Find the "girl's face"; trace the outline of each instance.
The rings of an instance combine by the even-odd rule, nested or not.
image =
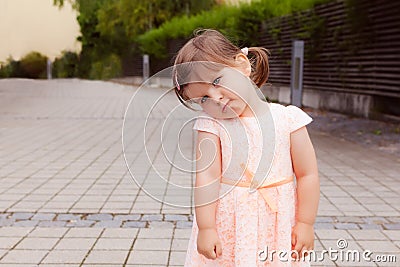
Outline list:
[[[201,106],[202,110],[211,116],[218,119],[227,119],[242,116],[251,116],[250,109],[248,105],[249,101],[249,91],[255,89],[249,78],[243,72],[241,68],[235,68],[225,67],[219,71],[208,71],[207,74],[202,74],[202,76],[199,83],[198,81],[187,84],[184,89],[186,96],[190,98],[190,101],[195,103]]]

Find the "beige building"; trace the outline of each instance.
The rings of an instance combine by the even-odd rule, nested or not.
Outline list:
[[[66,1],[65,6],[61,9],[53,5],[53,0],[0,0],[0,62],[4,62],[10,55],[15,59],[19,59],[26,54],[32,51],[37,51],[53,59],[61,54],[62,50],[80,51],[80,44],[76,39],[80,34],[80,29],[76,19],[77,14]]]

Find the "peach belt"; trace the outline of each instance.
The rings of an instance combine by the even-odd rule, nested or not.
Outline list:
[[[277,212],[277,207],[276,198],[271,198],[268,191],[266,189],[275,187],[295,181],[294,180],[294,175],[283,180],[273,183],[261,186],[257,188],[258,191],[262,196],[266,203],[271,209],[273,212]],[[238,186],[241,187],[245,187],[250,188],[251,182],[243,181],[235,181],[231,179],[223,177],[221,177],[220,181],[225,184]],[[246,169],[245,170],[245,176],[253,178],[254,174]]]

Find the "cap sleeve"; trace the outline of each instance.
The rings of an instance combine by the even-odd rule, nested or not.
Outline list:
[[[210,117],[203,113],[204,114],[199,115],[196,120],[193,127],[193,130],[203,131],[211,133],[216,135],[219,136],[219,129],[218,124],[214,118]]]
[[[290,105],[286,107],[288,116],[288,121],[289,131],[292,132],[297,130],[313,121],[313,119],[305,112],[298,107],[293,105]]]

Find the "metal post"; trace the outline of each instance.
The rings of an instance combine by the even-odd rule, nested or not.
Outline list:
[[[291,72],[291,104],[300,107],[302,106],[302,96],[303,74],[303,70],[304,48],[304,41],[298,40],[293,41],[292,49]]]
[[[145,54],[144,56],[143,54],[143,81],[146,81],[149,77],[149,55]]]
[[[52,79],[52,63],[50,59],[47,59],[47,79]]]

